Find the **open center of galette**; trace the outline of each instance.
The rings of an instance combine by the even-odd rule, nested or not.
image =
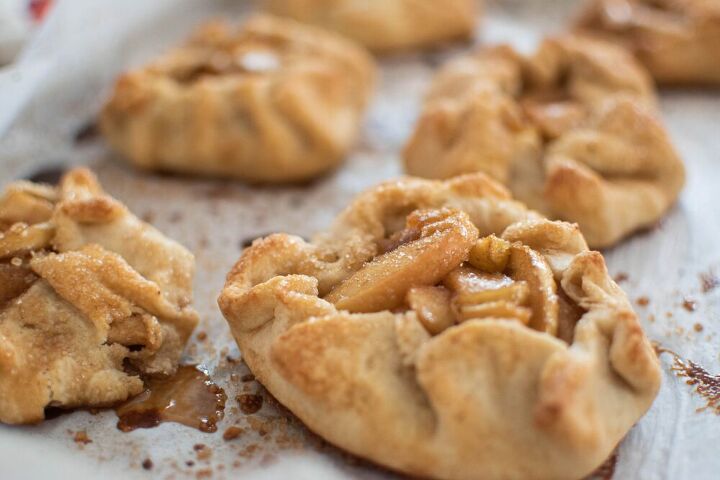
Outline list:
[[[428,332],[435,335],[454,325],[471,320],[500,319],[518,322],[530,328],[571,341],[573,329],[582,312],[558,287],[548,262],[541,253],[520,242],[512,242],[494,235],[481,236],[465,212],[448,208],[414,211],[407,216],[405,228],[389,234],[378,242],[378,254],[330,291],[324,298],[340,309],[355,312],[374,312],[384,310],[398,312],[413,312]]]
[[[530,89],[520,97],[519,103],[527,119],[536,127],[543,138],[550,140],[558,138],[565,132],[579,126],[588,114],[587,108],[580,102],[572,98],[563,87],[559,87],[540,89]]]
[[[281,68],[282,60],[278,52],[264,46],[239,46],[231,49],[205,49],[191,53],[194,57],[188,66],[176,69],[173,76],[178,83],[187,85],[215,77],[245,75],[266,75],[274,73]]]

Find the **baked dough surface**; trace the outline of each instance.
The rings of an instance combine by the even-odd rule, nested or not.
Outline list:
[[[45,407],[63,408],[105,406],[118,402],[143,391],[143,382],[139,375],[169,375],[174,373],[186,342],[198,321],[197,313],[190,307],[194,259],[191,253],[130,213],[124,206],[103,192],[94,175],[86,169],[75,169],[65,175],[57,188],[21,181],[9,185],[0,201],[0,369],[0,421],[7,423],[30,423],[42,421]]]
[[[590,0],[576,21],[575,28],[579,31],[595,35],[621,44],[633,52],[651,73],[658,83],[673,85],[704,85],[717,86],[720,82],[720,64],[716,61],[720,55],[720,3],[715,0]]]
[[[578,223],[591,248],[601,248],[611,246],[634,231],[652,226],[675,202],[684,183],[684,167],[658,117],[655,94],[649,75],[626,51],[610,43],[581,36],[565,36],[544,40],[532,56],[523,56],[507,46],[488,47],[451,61],[435,76],[415,130],[405,147],[404,160],[407,173],[428,178],[447,178],[464,173],[482,171],[507,185],[516,198],[549,217]]]
[[[448,0],[440,2],[432,0],[265,0],[266,9],[276,14],[291,17],[304,22],[315,24],[335,31],[355,40],[376,52],[382,52],[427,47],[444,41],[471,38],[478,15],[478,2],[474,0]]]
[[[250,369],[269,391],[314,431],[339,447],[395,470],[416,476],[451,479],[578,479],[596,469],[652,403],[660,384],[659,363],[624,293],[609,276],[601,253],[591,251],[575,225],[547,220],[512,199],[504,188],[481,173],[440,181],[409,178],[384,183],[360,195],[327,230],[309,241],[279,233],[254,242],[229,273],[219,303]]]
[[[375,71],[373,60],[360,46],[335,34],[289,20],[258,14],[236,28],[218,21],[204,25],[186,43],[145,66],[120,76],[101,114],[101,128],[110,145],[137,166],[148,169],[203,175],[228,176],[255,182],[289,182],[307,180],[330,170],[339,164],[357,137],[373,87]]]

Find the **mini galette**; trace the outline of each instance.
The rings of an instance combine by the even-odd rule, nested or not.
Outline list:
[[[197,314],[191,307],[194,258],[191,253],[130,213],[121,203],[104,193],[92,173],[84,169],[76,169],[65,174],[57,188],[23,181],[10,183],[0,201],[0,422],[15,424],[43,421],[45,407],[65,408],[107,406],[139,393],[144,389],[141,376],[174,374],[185,345],[198,320]]]
[[[716,0],[590,0],[576,22],[575,27],[578,31],[595,35],[621,44],[634,53],[659,83],[675,85],[720,85],[720,64],[717,60],[720,56],[720,3]]]
[[[650,406],[660,386],[659,363],[626,296],[609,276],[601,253],[590,251],[576,225],[545,219],[512,200],[504,188],[479,172],[443,182],[409,178],[383,184],[359,196],[336,220],[329,230],[308,242],[292,235],[276,234],[254,242],[231,271],[218,301],[249,367],[271,393],[316,432],[339,447],[400,472],[416,476],[449,479],[578,479],[597,468]]]
[[[383,52],[428,47],[444,41],[471,38],[479,12],[478,0],[447,0],[442,2],[423,0],[265,0],[266,8],[275,14],[288,16],[304,22],[312,23],[338,32],[359,42],[375,52]]]
[[[446,178],[470,172],[481,171],[506,184],[516,198],[549,217],[577,223],[592,248],[609,247],[634,231],[652,226],[675,202],[684,183],[684,167],[658,117],[655,106],[656,99],[651,80],[644,69],[626,51],[610,43],[577,36],[567,36],[544,40],[533,56],[523,57],[508,46],[487,47],[449,62],[435,77],[416,128],[404,150],[405,167],[409,174],[431,178]]]
[[[373,60],[362,47],[333,33],[285,19],[264,15],[253,17],[236,29],[220,22],[203,25],[186,43],[144,67],[121,75],[101,115],[101,128],[109,143],[135,165],[148,169],[238,178],[254,182],[289,182],[307,180],[330,170],[341,162],[357,137],[373,87],[375,71]]]

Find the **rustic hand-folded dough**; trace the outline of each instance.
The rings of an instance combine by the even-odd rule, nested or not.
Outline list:
[[[231,271],[218,302],[250,368],[271,393],[314,431],[344,449],[395,470],[420,477],[451,479],[578,479],[597,468],[652,403],[660,384],[659,363],[627,298],[609,276],[602,255],[589,250],[576,225],[546,220],[513,200],[503,188],[480,173],[441,182],[409,178],[383,184],[363,194],[342,213],[328,231],[308,241],[279,233],[254,242]]]
[[[432,178],[445,178],[469,172],[482,171],[508,185],[514,196],[549,217],[578,223],[593,249],[610,246],[632,232],[653,225],[674,203],[684,183],[684,167],[657,117],[654,92],[649,77],[627,52],[612,44],[577,36],[544,40],[535,55],[525,58],[506,46],[489,47],[450,62],[437,75],[428,94],[419,122],[404,151],[406,169],[410,174]]]
[[[104,193],[94,176],[86,169],[75,169],[66,174],[57,188],[25,182],[17,182],[8,186],[0,204],[0,421],[7,423],[30,423],[43,420],[45,407],[106,406],[126,399],[143,391],[143,381],[138,375],[168,375],[174,373],[186,342],[197,322],[197,313],[190,307],[194,259],[191,253],[130,213],[124,206]]]
[[[720,65],[717,60],[720,55],[720,2],[713,0],[590,0],[578,19],[575,26],[578,31],[595,35],[622,44],[636,55],[660,84],[720,85]]]
[[[291,17],[301,21],[319,25],[338,32],[357,41],[372,50],[378,52],[427,47],[444,41],[468,38],[472,35],[478,14],[478,0],[446,0],[442,2],[429,0],[265,0],[266,8],[272,13]]]
[[[144,168],[206,175],[227,176],[258,182],[285,182],[305,180],[319,175],[338,165],[356,139],[373,86],[375,64],[363,48],[335,34],[290,20],[266,16],[255,16],[236,29],[220,22],[201,27],[188,42],[145,67],[122,75],[101,114],[101,128],[110,144],[136,165]]]

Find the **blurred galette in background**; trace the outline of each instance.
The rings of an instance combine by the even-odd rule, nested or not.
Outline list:
[[[720,65],[717,60],[720,56],[720,3],[716,0],[590,0],[576,21],[575,27],[578,31],[595,35],[620,43],[634,53],[659,83],[675,85],[720,85]]]
[[[187,43],[144,67],[121,75],[101,115],[101,128],[109,143],[137,166],[148,169],[237,178],[255,182],[289,182],[306,180],[326,172],[339,164],[358,136],[366,106],[373,90],[375,70],[373,60],[362,47],[336,34],[288,20],[263,15],[253,17],[237,28],[217,22],[203,25]]]
[[[404,150],[405,167],[409,174],[431,178],[446,178],[470,172],[484,172],[508,186],[516,198],[549,217],[578,223],[592,248],[608,247],[634,231],[651,226],[674,204],[684,183],[684,167],[658,117],[655,92],[650,77],[629,53],[614,44],[579,36],[566,36],[544,40],[533,55],[524,57],[508,46],[489,46],[451,61],[437,74],[426,97],[424,107],[414,132]]]
[[[218,302],[255,378],[315,432],[352,453],[413,476],[452,479],[483,478],[582,478],[602,463],[653,402],[660,384],[659,362],[625,294],[610,277],[601,254],[590,250],[576,225],[545,219],[513,200],[502,186],[479,172],[443,182],[410,178],[384,183],[360,195],[327,230],[310,241],[280,233],[255,241],[232,269]]]
[[[316,24],[338,32],[359,42],[375,52],[383,52],[428,47],[447,41],[468,39],[472,36],[479,13],[479,0],[448,0],[444,1],[412,0],[265,0],[266,9],[276,14],[288,16],[304,22]]]
[[[42,421],[45,407],[91,407],[111,405],[144,391],[143,377],[171,375],[175,372],[186,343],[198,320],[197,314],[191,307],[194,258],[191,253],[130,213],[123,205],[103,192],[95,177],[86,169],[75,169],[66,174],[57,187],[21,181],[10,184],[0,200],[0,368],[0,422],[15,424]]]

